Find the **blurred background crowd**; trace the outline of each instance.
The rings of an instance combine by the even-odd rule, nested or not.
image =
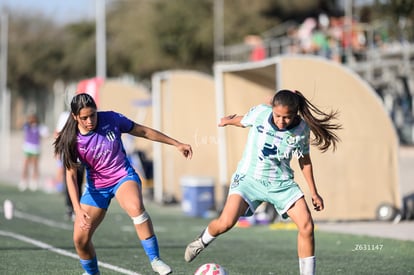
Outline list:
[[[54,13],[44,13],[40,10],[19,8],[5,2],[0,6],[2,17],[3,45],[7,45],[7,60],[2,63],[7,65],[6,79],[1,79],[4,98],[8,93],[12,107],[10,111],[10,129],[21,129],[28,112],[37,112],[40,122],[52,128],[62,107],[56,107],[57,89],[73,90],[79,81],[97,76],[136,82],[151,87],[150,77],[154,72],[172,69],[189,69],[211,74],[214,62],[241,62],[274,57],[283,54],[310,54],[337,61],[349,67],[370,83],[381,97],[395,124],[403,145],[414,143],[413,130],[412,95],[410,74],[412,70],[414,1],[327,0],[253,1],[241,0],[233,1],[217,0],[189,1],[185,0],[167,1],[89,0],[82,2],[89,15],[70,21],[64,21],[65,10]],[[99,28],[104,28],[104,48],[105,64],[104,75],[97,75]],[[98,12],[94,13],[98,3],[104,4],[104,16],[98,25]]]

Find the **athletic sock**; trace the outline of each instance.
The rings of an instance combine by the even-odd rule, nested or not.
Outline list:
[[[151,263],[155,258],[159,258],[159,248],[156,236],[154,235],[148,239],[144,240],[141,240],[141,243],[144,249],[144,250],[150,261]]]
[[[209,232],[207,227],[203,232],[201,238],[202,242],[206,245],[207,245],[215,239],[217,237],[212,236]]]
[[[87,273],[92,275],[99,274],[98,264],[96,256],[94,258],[86,260],[80,259],[80,262],[83,268]]]
[[[299,261],[300,275],[314,275],[315,273],[316,264],[316,260],[315,256],[312,256],[304,258],[299,258]]]

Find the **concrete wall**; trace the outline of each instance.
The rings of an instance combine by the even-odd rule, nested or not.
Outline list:
[[[182,142],[191,144],[194,154],[192,160],[187,160],[178,152],[176,148],[168,145],[155,144],[154,159],[154,168],[155,172],[154,183],[154,193],[156,201],[162,201],[164,197],[173,197],[178,200],[182,199],[182,189],[181,185],[183,177],[204,178],[210,178],[216,185],[218,176],[217,130],[216,107],[213,78],[209,75],[191,71],[165,71],[153,75],[152,86],[154,115],[153,116],[154,122],[153,127]],[[222,196],[220,188],[216,188],[216,196]]]

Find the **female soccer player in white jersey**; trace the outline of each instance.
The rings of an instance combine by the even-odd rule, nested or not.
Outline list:
[[[191,262],[203,249],[217,237],[231,229],[236,223],[240,216],[251,216],[259,204],[266,202],[273,204],[280,215],[289,216],[298,227],[298,251],[300,274],[315,274],[314,233],[314,226],[312,217],[300,188],[293,178],[293,171],[290,166],[291,157],[298,157],[299,164],[310,190],[312,202],[316,211],[324,210],[324,203],[316,188],[309,151],[310,143],[310,130],[315,135],[312,143],[324,152],[331,146],[335,149],[338,138],[334,132],[342,127],[338,124],[332,123],[331,120],[337,117],[337,112],[324,113],[312,104],[298,91],[280,90],[274,95],[271,105],[259,105],[254,107],[244,116],[231,115],[221,119],[219,127],[230,125],[241,127],[250,127],[249,134],[242,158],[239,163],[236,171],[232,177],[228,197],[221,215],[216,219],[212,220],[198,238],[189,243],[185,251],[184,257],[187,262]]]
[[[129,162],[120,135],[124,133],[175,146],[186,158],[192,158],[192,149],[190,145],[182,143],[160,132],[145,126],[137,124],[119,113],[108,111],[97,111],[96,103],[89,94],[78,94],[71,100],[71,114],[62,130],[55,141],[55,154],[64,156],[63,161],[67,174],[67,186],[75,214],[73,238],[76,250],[80,258],[80,263],[87,274],[99,274],[96,254],[92,241],[93,234],[104,218],[112,198],[116,198],[121,206],[132,219],[138,236],[155,272],[162,274],[168,274],[172,272],[171,268],[160,259],[158,244],[149,215],[146,211],[142,199],[141,182],[139,177]],[[86,166],[87,180],[85,191],[79,200],[76,171],[78,158]]]

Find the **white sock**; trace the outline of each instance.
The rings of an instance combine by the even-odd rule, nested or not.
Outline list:
[[[208,231],[208,226],[204,231],[201,238],[202,242],[207,245],[208,244],[213,241],[216,237],[212,236]]]
[[[314,275],[315,273],[316,261],[315,256],[311,256],[309,257],[303,258],[299,258],[299,261],[300,275]]]

